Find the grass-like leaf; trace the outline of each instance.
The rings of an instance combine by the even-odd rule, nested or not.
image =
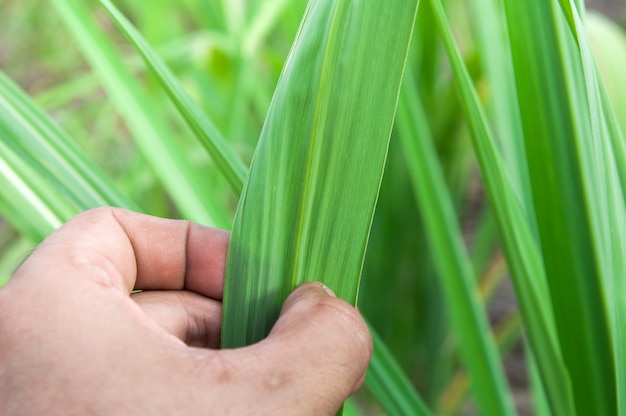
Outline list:
[[[84,55],[100,78],[103,84],[131,132],[136,144],[150,163],[155,173],[166,188],[180,210],[187,218],[203,224],[229,228],[230,222],[227,214],[206,191],[207,173],[188,162],[186,154],[153,104],[138,87],[137,83],[114,50],[108,39],[106,39],[93,22],[88,12],[79,0],[55,0],[53,3],[80,46]]]
[[[614,353],[614,315],[620,313],[624,301],[611,299],[620,288],[626,271],[624,263],[624,201],[616,169],[616,164],[607,127],[594,61],[584,35],[582,20],[574,3],[567,1],[558,3],[532,0],[524,2],[505,1],[509,26],[534,199],[541,244],[561,347],[566,366],[571,377],[577,414],[615,414],[617,410],[616,377],[623,372],[618,367],[621,352]],[[561,6],[568,19],[563,19]]]
[[[626,131],[626,83],[622,80],[623,69],[626,64],[626,34],[622,28],[616,23],[607,18],[595,13],[588,13],[586,21],[586,28],[589,34],[589,40],[600,69],[601,74],[609,94],[614,111],[622,131]]]
[[[4,133],[2,138],[6,146],[10,147],[25,161],[81,211],[106,204],[136,209],[136,205],[117,190],[106,175],[96,167],[78,150],[74,144],[30,99],[23,91],[3,74],[0,72],[0,127]]]
[[[410,381],[396,361],[391,353],[375,330],[370,325],[370,329],[374,343],[374,352],[366,376],[365,385],[376,398],[383,408],[391,415],[401,415],[428,416],[432,414],[415,390]]]
[[[242,52],[244,56],[251,56],[279,21],[279,19],[285,10],[295,0],[275,0],[273,1],[265,1],[261,2],[259,9],[249,24],[242,41]]]
[[[312,0],[309,4],[302,24],[279,81],[238,207],[229,251],[226,274],[222,342],[225,347],[235,347],[257,341],[265,336],[275,321],[283,300],[296,285],[311,280],[322,280],[342,298],[352,303],[356,302],[362,265],[382,174],[403,71],[418,1],[393,0],[386,3]]]
[[[73,145],[72,141],[30,99],[24,92],[0,72],[0,181],[2,192],[1,211],[12,224],[36,244],[79,211],[104,205],[111,205],[134,209],[138,208],[131,200],[119,192],[104,173],[88,161],[87,157]]]
[[[246,167],[234,152],[216,126],[193,100],[173,74],[147,42],[111,2],[107,0],[100,0],[101,3],[118,26],[129,39],[145,61],[147,65],[158,78],[162,86],[168,94],[196,136],[211,156],[217,166],[229,182],[237,195],[241,192],[247,171]]]
[[[472,139],[487,193],[499,225],[502,244],[511,273],[525,328],[529,336],[529,341],[539,365],[542,377],[555,414],[573,414],[574,410],[572,391],[569,382],[569,375],[565,367],[557,337],[546,280],[546,274],[528,215],[524,210],[520,201],[515,194],[492,133],[471,81],[452,36],[452,32],[445,18],[444,10],[440,0],[430,0],[434,13],[456,79],[460,97],[472,132]]]
[[[53,201],[62,199],[60,195],[49,187],[40,176],[6,146],[3,141],[0,141],[0,184],[2,191],[0,198],[0,210],[4,217],[8,221],[21,233],[33,242],[39,242],[63,223],[65,215],[70,215],[74,212],[70,204],[66,203],[59,207]],[[5,136],[0,130],[0,138]]]
[[[520,117],[517,104],[517,99],[508,34],[502,10],[501,0],[472,0],[470,4],[477,44],[481,61],[484,68],[484,76],[489,87],[489,112],[493,127],[493,131],[496,137],[512,181],[514,188],[526,211],[532,213],[531,193]]]
[[[443,174],[438,166],[437,157],[431,134],[427,127],[427,120],[415,84],[410,77],[407,77],[401,95],[398,116],[398,126],[415,194],[423,217],[427,235],[430,242],[435,264],[438,270],[452,323],[457,335],[465,365],[472,376],[474,390],[481,413],[487,415],[502,415],[513,414],[513,403],[509,393],[505,376],[491,332],[485,311],[482,307],[476,288],[476,279],[471,261],[464,247],[452,200],[448,193]]]
[[[574,1],[562,5],[566,13],[573,17],[570,27],[578,48],[570,46],[571,56],[576,64],[579,58],[583,71],[592,135],[590,140],[583,140],[583,144],[590,145],[600,153],[595,155],[587,154],[590,148],[580,147],[587,160],[580,163],[587,169],[585,173],[598,175],[583,184],[590,188],[588,209],[592,231],[596,231],[595,240],[600,261],[596,266],[599,280],[608,289],[605,295],[609,323],[612,327],[612,340],[614,357],[615,385],[618,413],[626,413],[626,300],[622,294],[626,292],[626,282],[623,277],[626,270],[626,262],[621,254],[626,244],[626,208],[624,199],[626,187],[626,147],[623,134],[611,104],[588,40],[582,16]]]

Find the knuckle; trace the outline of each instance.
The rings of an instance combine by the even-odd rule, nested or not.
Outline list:
[[[322,320],[329,323],[334,327],[334,331],[339,334],[344,341],[352,344],[351,353],[356,354],[356,358],[360,358],[364,361],[369,361],[373,351],[373,341],[367,325],[357,309],[341,299],[319,296],[309,300],[312,304],[310,306],[310,310],[319,315]]]
[[[102,287],[109,288],[115,287],[119,280],[123,280],[114,264],[105,256],[94,250],[71,247],[67,254],[67,263],[72,269],[80,272],[80,275],[85,276],[86,280],[93,282]]]

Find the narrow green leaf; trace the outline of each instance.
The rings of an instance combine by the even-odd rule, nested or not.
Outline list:
[[[368,389],[376,398],[383,408],[391,415],[399,415],[428,416],[432,414],[419,396],[408,378],[400,367],[383,341],[372,326],[370,324],[370,330],[374,343],[374,352],[367,373],[365,381],[365,385]]]
[[[619,312],[613,295],[626,270],[624,263],[624,201],[617,174],[617,168],[607,126],[593,57],[585,39],[582,20],[577,10],[578,2],[548,2],[537,0],[522,2],[506,0],[506,10],[510,33],[533,192],[543,254],[563,357],[571,377],[577,414],[615,414],[617,410],[616,371],[621,375],[619,352],[614,355],[614,314]]]
[[[428,129],[426,116],[414,83],[410,77],[406,77],[404,87],[401,93],[397,122],[415,193],[423,218],[434,259],[440,277],[448,311],[459,342],[464,363],[472,377],[472,388],[476,394],[477,404],[483,415],[501,415],[514,414],[513,404],[499,356],[489,325],[476,288],[476,279],[471,262],[464,246],[461,232],[450,195],[448,194],[443,174],[439,168],[437,157],[431,133]]]
[[[626,144],[620,123],[625,120],[618,119],[612,103],[621,104],[619,93],[613,92],[614,98],[611,103],[604,80],[600,76],[600,71],[593,55],[591,45],[585,33],[594,33],[592,27],[611,43],[613,50],[609,53],[605,53],[603,58],[611,63],[620,61],[624,57],[619,48],[625,46],[623,33],[609,21],[594,16],[586,22],[592,26],[585,30],[581,15],[573,2],[561,1],[561,6],[567,15],[572,17],[568,20],[569,28],[576,41],[579,50],[570,46],[571,56],[581,61],[590,113],[592,136],[602,149],[601,160],[595,160],[605,177],[598,183],[591,186],[594,191],[598,191],[602,185],[606,186],[605,200],[594,197],[590,208],[599,210],[595,216],[596,225],[600,223],[611,232],[602,234],[600,239],[610,235],[610,239],[602,240],[605,246],[599,249],[600,256],[609,254],[601,262],[599,269],[604,269],[605,275],[603,279],[608,287],[608,301],[613,334],[613,349],[615,362],[617,405],[619,414],[626,414],[626,300],[621,294],[626,293],[626,282],[622,277],[626,267],[623,256],[619,255],[625,244],[626,224],[624,201],[626,186]],[[609,81],[617,82],[619,87],[619,82],[613,76]],[[617,254],[609,255],[610,250],[614,250]]]
[[[234,152],[212,121],[206,116],[200,106],[196,104],[170,70],[145,40],[132,25],[109,0],[99,0],[117,25],[141,55],[147,65],[155,74],[164,88],[191,129],[210,155],[222,173],[229,182],[237,194],[241,192],[247,171],[246,167]]]
[[[497,223],[491,208],[487,205],[483,210],[478,221],[471,243],[471,258],[476,275],[481,275],[485,272],[491,261],[493,261],[493,255],[499,246],[499,239]]]
[[[574,414],[573,399],[569,378],[557,340],[554,319],[551,309],[551,300],[548,292],[546,274],[536,240],[533,235],[528,216],[513,191],[508,172],[500,155],[486,118],[454,40],[440,0],[430,0],[434,15],[456,79],[456,83],[464,110],[472,132],[472,140],[488,196],[499,226],[504,253],[508,263],[519,304],[524,325],[529,337],[529,343],[533,349],[553,408],[556,414]]]
[[[440,395],[438,411],[444,414],[458,414],[471,387],[471,380],[468,374],[464,369],[459,369],[451,381],[448,387],[444,393]],[[500,355],[503,360],[507,357],[520,338],[521,330],[521,321],[519,313],[513,312],[502,320],[494,330],[494,334]]]
[[[624,134],[623,135],[624,129],[614,110],[612,103],[608,95],[607,89],[600,79],[600,85],[599,85],[603,110],[604,113],[607,117],[607,127],[613,149],[613,154],[617,166],[617,170],[623,194],[626,190],[626,142]]]
[[[80,46],[84,55],[100,78],[131,132],[136,144],[149,162],[154,172],[166,188],[183,215],[189,219],[203,224],[229,228],[229,217],[210,195],[205,184],[208,176],[206,172],[189,163],[186,153],[181,148],[180,141],[175,138],[164,121],[162,115],[140,89],[109,41],[105,38],[93,22],[88,12],[80,0],[54,0],[53,3]]]
[[[513,68],[507,29],[504,18],[501,0],[472,0],[470,4],[472,8],[472,20],[476,35],[477,47],[488,86],[489,111],[494,128],[493,130],[517,194],[527,212],[532,212],[531,191],[525,152],[521,122],[517,102],[517,96],[514,79]]]
[[[271,1],[263,1],[259,9],[254,18],[250,23],[246,31],[242,51],[245,56],[250,56],[258,50],[260,46],[267,36],[279,21],[280,17],[285,10],[295,0],[275,0]]]
[[[343,0],[328,1],[312,0],[308,6],[300,29],[279,81],[238,207],[228,255],[225,288],[222,342],[224,347],[234,347],[254,342],[266,335],[276,319],[282,302],[295,286],[308,280],[321,280],[352,305],[356,302],[362,265],[381,179],[402,76],[418,1],[392,0],[384,3]]]
[[[60,192],[80,210],[84,210],[104,205],[113,205],[133,209],[137,208],[135,204],[119,192],[104,173],[95,166],[80,152],[69,138],[38,108],[30,100],[23,91],[0,71],[0,130],[5,132],[1,140],[8,146]]]
[[[602,109],[602,113],[606,122],[606,133],[610,139],[612,147],[612,154],[614,158],[623,194],[626,190],[626,141],[623,133],[626,128],[626,83],[622,82],[618,77],[626,60],[626,36],[619,26],[613,22],[597,14],[589,14],[586,22],[590,40],[585,36],[577,35],[583,30],[582,23],[575,23],[571,28],[578,40],[580,48],[584,51],[583,64],[587,67],[586,72],[592,74],[598,87]],[[593,58],[592,49],[597,59],[597,63]],[[611,49],[606,48],[605,44],[611,45]],[[595,38],[596,42],[592,42]]]
[[[49,195],[54,191],[49,187],[41,186],[44,182],[33,169],[31,169],[0,140],[0,186],[2,190],[0,194],[0,211],[6,220],[33,242],[39,242],[63,223],[65,214],[72,211],[72,207],[66,204],[62,209],[53,205],[55,200],[61,200],[59,193]],[[0,138],[5,137],[0,131]]]
[[[526,344],[528,353],[526,356],[526,366],[529,377],[530,390],[531,392],[533,409],[536,416],[550,416],[553,414],[549,403],[550,403],[546,395],[546,391],[534,357],[531,348]]]
[[[40,109],[30,99],[20,88],[0,72],[0,187],[3,191],[0,197],[0,213],[34,243],[38,243],[63,223],[81,211],[104,205],[111,205],[137,210],[136,204],[119,192],[106,175],[90,162],[57,125]]]
[[[593,146],[599,154],[589,155],[589,148],[582,147],[582,152],[588,159],[584,165],[588,169],[586,174],[597,174],[587,185],[587,196],[589,203],[590,222],[595,235],[599,260],[597,267],[600,283],[605,285],[607,304],[609,311],[609,320],[612,325],[612,338],[616,379],[615,384],[617,400],[617,407],[619,414],[626,414],[626,300],[622,294],[626,292],[626,282],[623,278],[626,268],[626,262],[621,254],[626,246],[626,208],[625,204],[626,178],[626,146],[622,132],[612,106],[592,52],[580,11],[580,6],[571,1],[561,6],[573,16],[573,24],[570,28],[577,43],[578,49],[570,47],[575,63],[579,57],[583,71],[590,118]],[[583,140],[583,144],[588,144],[589,140]]]

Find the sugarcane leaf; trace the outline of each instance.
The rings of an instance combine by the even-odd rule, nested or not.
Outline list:
[[[617,407],[619,414],[626,413],[626,301],[622,295],[626,290],[626,283],[623,277],[626,270],[626,262],[621,254],[626,244],[625,236],[626,230],[626,208],[624,201],[626,186],[626,147],[623,134],[614,110],[608,98],[608,93],[594,57],[580,11],[575,2],[571,1],[561,7],[571,10],[574,25],[569,24],[579,49],[570,46],[573,60],[579,58],[583,71],[592,131],[592,139],[597,155],[588,154],[589,149],[581,145],[583,154],[589,159],[586,173],[598,175],[586,186],[593,191],[589,194],[589,213],[593,230],[601,234],[595,236],[595,243],[599,261],[596,267],[600,284],[604,283],[606,305],[609,315],[608,319],[612,327],[612,337]],[[583,144],[587,144],[589,140],[582,140]]]
[[[393,0],[385,3],[342,0],[330,1],[311,0],[276,89],[236,214],[228,257],[225,284],[222,343],[226,347],[234,347],[258,341],[266,335],[277,317],[282,302],[295,286],[308,280],[321,280],[335,291],[338,296],[352,303],[356,302],[362,265],[384,165],[397,100],[418,1]]]
[[[496,138],[515,190],[524,207],[526,212],[532,212],[531,192],[520,117],[517,102],[517,95],[515,86],[511,53],[506,24],[502,11],[502,5],[500,0],[474,0],[470,2],[473,25],[476,35],[477,46],[489,91],[487,108],[494,134]],[[534,220],[534,216],[529,214],[530,220]]]
[[[64,200],[58,192],[45,184],[45,180],[40,176],[5,145],[3,140],[0,140],[0,184],[2,191],[0,195],[0,213],[23,235],[33,242],[39,242],[62,224],[65,216],[74,213],[72,206]],[[0,131],[0,138],[7,137]]]
[[[407,77],[401,93],[397,123],[415,194],[423,217],[427,235],[430,242],[435,264],[438,270],[448,311],[460,345],[461,355],[473,381],[472,387],[476,393],[477,405],[485,415],[498,415],[514,414],[513,404],[497,349],[492,336],[485,311],[482,307],[476,288],[476,280],[471,261],[463,244],[461,230],[457,221],[452,199],[447,191],[443,174],[439,167],[432,136],[427,126],[427,119],[415,85],[411,78]]]
[[[209,194],[206,184],[210,179],[210,175],[207,171],[189,163],[186,152],[174,135],[153,103],[139,87],[137,82],[116,52],[110,42],[99,30],[93,22],[87,10],[80,0],[54,0],[53,4],[77,41],[84,55],[114,102],[119,113],[126,123],[136,144],[184,216],[191,220],[207,225],[229,228],[230,221],[225,209]]]
[[[119,191],[103,172],[90,162],[65,133],[39,109],[25,93],[0,71],[0,181],[2,192],[0,199],[0,213],[34,243],[38,243],[63,223],[82,210],[104,205],[112,205],[137,210],[137,205]]]
[[[294,0],[274,0],[272,1],[263,1],[258,10],[249,24],[245,32],[243,41],[242,50],[243,54],[250,57],[258,48],[278,22],[283,12],[292,4]]]
[[[542,377],[554,410],[558,414],[573,414],[574,408],[572,392],[557,336],[548,288],[546,275],[537,241],[532,230],[532,224],[520,201],[514,193],[509,174],[499,153],[491,130],[455,43],[440,0],[430,0],[434,15],[456,79],[456,84],[472,133],[472,140],[487,193],[498,223],[503,247],[519,303],[524,325],[529,335],[529,341],[539,365]]]
[[[392,415],[403,415],[428,416],[432,414],[421,398],[415,390],[410,381],[374,328],[370,324],[370,330],[374,344],[374,352],[367,373],[365,381],[365,386],[372,394],[387,412]]]
[[[171,71],[123,14],[109,0],[99,0],[117,25],[141,55],[147,65],[157,77],[162,86],[168,94],[187,123],[198,139],[208,152],[221,172],[229,182],[236,193],[240,193],[247,173],[247,169],[215,125],[206,115],[200,107],[190,96]]]
[[[104,205],[113,205],[133,209],[137,206],[127,197],[117,190],[105,173],[91,163],[66,134],[39,109],[24,92],[0,71],[0,127],[4,133],[2,141],[34,169],[69,200],[77,209],[82,210]]]
[[[616,301],[614,294],[624,275],[624,200],[617,172],[616,162],[594,60],[586,39],[578,3],[532,1],[523,2],[505,1],[514,59],[514,64],[538,226],[560,344],[567,369],[571,377],[577,414],[613,414],[617,412],[616,376],[624,372],[618,366],[621,352],[615,352],[615,315],[619,316],[623,301]],[[561,7],[569,18],[564,20]]]

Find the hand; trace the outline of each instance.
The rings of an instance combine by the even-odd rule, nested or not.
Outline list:
[[[285,302],[279,319],[266,340],[241,349],[215,350],[219,345],[223,279],[229,233],[187,222],[161,219],[112,208],[103,208],[86,212],[74,218],[45,240],[21,266],[0,294],[0,401],[3,415],[71,414],[76,415],[191,415],[199,414],[232,415],[268,414],[277,415],[332,415],[361,384],[372,352],[372,342],[365,323],[353,307],[327,293],[320,283],[311,283],[298,287]],[[144,292],[130,294],[136,288]]]

